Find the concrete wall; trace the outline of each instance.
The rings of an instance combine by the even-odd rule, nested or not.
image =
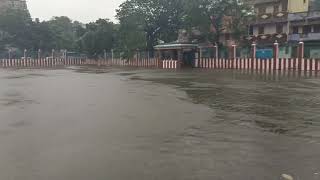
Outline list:
[[[292,50],[292,48],[291,47],[287,47],[283,46],[285,47],[280,47],[279,50],[279,58],[291,58]]]
[[[266,13],[273,14],[276,10],[275,9],[275,5],[278,5],[279,7],[278,12],[279,12],[283,11],[284,7],[283,9],[283,4],[281,3],[276,3],[274,4],[270,4],[266,6]],[[257,13],[259,8],[257,6],[256,5],[255,10]],[[260,11],[259,13],[261,13]]]
[[[320,47],[315,47],[311,49],[310,50],[310,58],[320,58]]]
[[[273,13],[274,11],[274,7],[272,6],[267,6],[266,9],[266,13]]]
[[[288,0],[288,11],[291,13],[304,12],[308,11],[309,7],[309,1],[311,0]]]
[[[288,8],[287,8],[290,13],[305,12],[309,10],[309,8],[310,0],[288,0]],[[266,13],[274,13],[274,6],[275,4],[271,5],[268,5],[266,8]],[[281,3],[277,5],[279,5],[279,11],[283,11],[281,10],[285,8],[282,7],[282,3]],[[256,11],[258,11],[258,8],[256,8]]]

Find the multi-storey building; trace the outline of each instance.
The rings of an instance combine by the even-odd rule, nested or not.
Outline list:
[[[269,44],[278,41],[279,43],[283,43],[287,42],[288,35],[290,31],[290,26],[288,20],[289,13],[304,12],[308,10],[309,0],[255,0],[254,5],[256,16],[255,20],[250,24],[249,33],[250,36],[247,39],[251,41],[254,41],[261,44]]]
[[[305,55],[308,57],[320,58],[320,10],[315,8],[314,1],[311,1],[309,11],[289,14],[288,20],[290,25],[290,30],[288,38],[288,42],[291,43],[296,43],[299,41],[303,41],[305,44],[306,48]]]
[[[268,47],[276,41],[283,47],[282,55],[291,56],[296,53],[295,46],[299,41],[303,41],[308,47],[306,53],[307,56],[312,57],[320,57],[319,49],[316,47],[320,47],[320,9],[316,7],[317,0],[253,0],[253,3],[257,17],[249,26],[249,35],[245,38],[250,42],[254,42],[263,47]]]

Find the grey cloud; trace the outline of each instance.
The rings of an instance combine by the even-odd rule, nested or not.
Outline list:
[[[29,10],[33,18],[39,18],[42,20],[47,20],[54,16],[67,16],[74,20],[77,20],[83,22],[88,22],[93,21],[99,18],[108,18],[115,22],[114,17],[116,13],[115,11],[118,7],[124,0],[27,0]]]

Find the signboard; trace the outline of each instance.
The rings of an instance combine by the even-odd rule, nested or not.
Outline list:
[[[269,59],[273,58],[273,50],[271,49],[260,49],[256,50],[256,58],[261,59]]]

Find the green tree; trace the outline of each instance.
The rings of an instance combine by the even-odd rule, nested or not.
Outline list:
[[[37,18],[36,20],[32,25],[32,38],[30,42],[28,42],[32,44],[32,51],[36,51],[39,49],[43,50],[41,51],[50,52],[51,50],[51,49],[55,48],[55,37],[56,37],[53,31],[51,31],[49,24],[46,22],[40,22]]]
[[[79,40],[78,43],[80,50],[85,52],[89,55],[94,57],[98,55],[103,53],[106,49],[106,51],[111,51],[111,49],[115,46],[116,42],[116,34],[117,30],[115,25],[107,19],[100,19],[96,21],[97,22],[87,24],[86,27],[86,31]]]
[[[132,17],[128,17],[124,20],[122,22],[119,27],[117,45],[118,49],[123,52],[125,57],[132,57],[134,53],[134,50],[139,49],[145,49],[147,45],[146,33],[145,32],[141,27],[136,24],[138,17],[136,16],[130,16]]]
[[[198,27],[208,40],[212,42],[219,42],[221,34],[227,29],[231,31],[229,32],[235,37],[233,38],[239,39],[241,34],[247,29],[246,25],[247,25],[248,20],[252,17],[253,13],[252,9],[244,4],[238,0],[187,0],[186,6],[187,16],[185,22],[187,27]],[[226,21],[229,17],[231,24],[226,24]]]
[[[66,49],[70,50],[74,49],[74,44],[76,37],[76,33],[72,20],[67,17],[63,16],[59,17],[55,17],[51,19],[52,20],[46,22],[51,30],[55,37],[53,38],[55,39],[54,43],[54,49]]]
[[[0,40],[2,45],[4,43],[6,47],[10,47],[27,48],[31,46],[28,42],[32,39],[32,21],[28,13],[24,11],[12,9],[8,9],[7,11],[0,15],[0,30],[2,35]]]
[[[137,48],[141,48],[143,43],[147,50],[152,51],[155,44],[160,38],[165,41],[171,41],[175,39],[177,34],[177,30],[181,28],[182,22],[183,12],[183,0],[128,0],[123,3],[117,11],[117,17],[120,22],[120,34],[126,34],[125,39],[122,39],[123,42],[128,42],[126,49],[128,50]],[[131,46],[132,42],[134,42],[138,37],[139,39],[136,45]]]

